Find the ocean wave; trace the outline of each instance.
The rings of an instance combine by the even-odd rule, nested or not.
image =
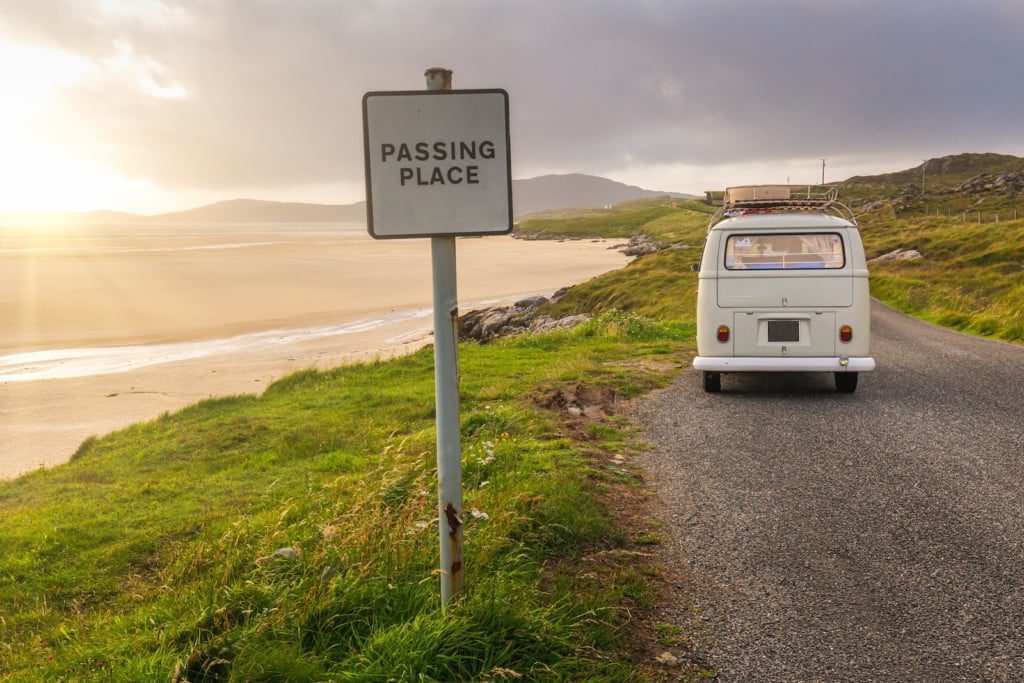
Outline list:
[[[341,336],[380,329],[412,320],[429,318],[432,314],[432,308],[421,308],[385,314],[341,324],[289,329],[274,329],[209,340],[170,343],[60,349],[24,352],[0,356],[0,383],[63,379],[128,372],[155,365],[191,360],[259,349],[269,346],[283,346],[336,336]],[[509,303],[524,297],[515,296],[477,301],[465,304],[466,310]],[[419,336],[429,328],[405,333],[387,339],[386,343],[400,343]]]
[[[157,344],[62,349],[17,353],[0,357],[0,383],[72,378],[126,372],[150,366],[246,351],[272,346],[282,346],[324,338],[365,332],[410,320],[431,316],[431,309],[418,309],[410,311],[393,313],[342,324],[292,329],[275,329],[210,340]]]

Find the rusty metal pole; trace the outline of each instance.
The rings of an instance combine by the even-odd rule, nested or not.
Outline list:
[[[459,403],[459,372],[457,350],[457,332],[458,312],[456,268],[456,246],[454,237],[432,237],[431,241],[432,259],[435,378],[440,549],[441,604],[443,610],[453,597],[464,590],[462,516],[462,483]],[[451,90],[452,71],[442,68],[430,68],[425,73],[427,90]]]

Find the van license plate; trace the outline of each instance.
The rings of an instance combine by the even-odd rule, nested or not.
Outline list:
[[[799,342],[799,321],[793,320],[768,320],[768,342]]]

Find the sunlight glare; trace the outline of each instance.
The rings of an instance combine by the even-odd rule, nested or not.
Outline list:
[[[181,99],[187,96],[186,88],[177,83],[167,82],[165,67],[154,59],[145,55],[138,55],[129,43],[120,41],[115,44],[116,52],[115,56],[103,60],[103,65],[112,73],[122,75],[133,81],[138,89],[147,95],[167,99]]]
[[[44,210],[49,211],[113,208],[128,210],[143,209],[156,199],[166,201],[165,192],[143,179],[125,179],[103,165],[68,158],[63,150],[51,143],[53,125],[75,126],[73,114],[55,120],[53,105],[59,90],[98,75],[98,65],[67,52],[36,46],[29,46],[0,38],[0,81],[4,100],[0,114],[0,211]],[[162,69],[154,62],[133,54],[129,48],[119,48],[116,66],[133,78],[137,86],[149,95],[164,98],[179,98],[186,94],[179,85],[162,83]]]

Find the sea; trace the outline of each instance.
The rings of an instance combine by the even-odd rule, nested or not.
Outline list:
[[[422,320],[424,330],[431,325],[431,309],[423,293],[430,252],[422,240],[373,240],[361,223],[148,225],[89,226],[72,228],[0,226],[0,383],[72,378],[130,371],[154,365],[222,355],[394,327],[405,331],[382,340],[393,344],[422,330],[408,331],[409,321]],[[415,296],[396,291],[397,299],[380,310],[326,324],[289,326],[288,321],[319,310],[345,308],[339,299],[362,292],[369,300],[415,271]],[[230,331],[253,326],[242,309],[255,309],[267,321],[258,330]],[[463,303],[468,308],[506,303],[517,297],[480,299]],[[195,328],[196,339],[160,340],[183,335],[175,326]],[[124,320],[112,320],[111,329],[102,329],[102,320],[123,313]],[[95,308],[91,320],[83,311]],[[160,307],[172,320],[162,319]],[[282,305],[279,297],[294,302]]]

